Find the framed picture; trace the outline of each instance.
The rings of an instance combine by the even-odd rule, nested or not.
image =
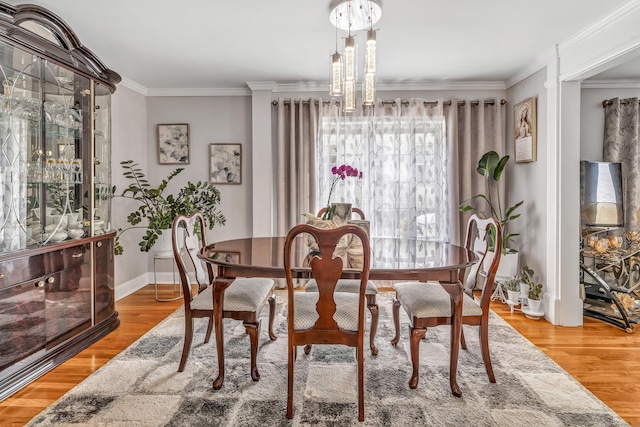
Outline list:
[[[514,110],[514,153],[515,163],[536,162],[536,98],[532,97],[515,105]]]
[[[189,164],[189,124],[158,124],[158,151],[160,164]]]
[[[219,144],[210,144],[210,182],[217,184],[241,184],[241,144]]]

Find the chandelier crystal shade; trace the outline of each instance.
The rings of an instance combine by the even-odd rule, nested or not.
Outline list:
[[[334,96],[343,96],[343,111],[352,112],[356,110],[356,89],[358,82],[358,48],[355,37],[352,32],[366,30],[366,45],[362,76],[362,101],[364,105],[374,105],[376,98],[376,33],[372,26],[380,19],[382,13],[380,0],[334,0],[330,6],[330,21],[336,28],[336,45],[338,36],[337,30],[340,29],[348,32],[345,38],[345,45],[342,57],[337,51],[331,57],[331,69],[329,95]]]

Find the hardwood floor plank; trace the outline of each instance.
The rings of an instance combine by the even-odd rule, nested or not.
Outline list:
[[[633,426],[640,426],[640,375],[637,369],[638,364],[637,351],[640,346],[640,332],[629,334],[621,329],[595,319],[585,318],[582,327],[567,327],[555,326],[546,321],[528,319],[520,312],[511,313],[507,305],[494,301],[491,308],[606,404]],[[0,426],[22,426],[41,411],[143,335],[182,304],[181,300],[166,302],[155,302],[153,285],[149,285],[115,303],[121,322],[120,327],[76,356],[0,403]]]

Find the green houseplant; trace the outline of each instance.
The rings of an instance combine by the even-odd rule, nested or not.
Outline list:
[[[178,168],[174,170],[155,188],[150,185],[138,164],[131,160],[121,161],[124,177],[132,182],[117,196],[115,185],[112,189],[112,195],[135,200],[139,202],[139,207],[127,216],[127,222],[132,226],[118,229],[115,245],[115,254],[123,254],[123,248],[119,242],[119,238],[122,233],[133,228],[145,228],[146,232],[139,243],[141,251],[148,252],[155,243],[164,230],[170,229],[174,218],[180,214],[189,215],[197,211],[201,212],[205,219],[206,226],[210,229],[217,225],[225,225],[226,219],[217,207],[220,202],[220,191],[210,183],[204,183],[200,181],[196,183],[189,182],[175,195],[165,195],[164,192],[169,182],[182,172],[184,168]]]
[[[517,276],[512,276],[505,280],[501,283],[502,287],[507,291],[508,301],[511,305],[515,305],[519,304],[520,290],[521,277]]]
[[[512,292],[518,291],[519,293],[520,288],[519,286],[521,281],[521,277],[517,276],[513,276],[502,282],[503,289],[507,291],[514,291]]]
[[[509,207],[504,206],[500,196],[499,183],[509,159],[508,155],[501,157],[494,151],[489,151],[482,156],[478,163],[477,172],[484,177],[486,184],[486,194],[478,194],[464,201],[460,205],[460,211],[465,212],[469,211],[477,213],[480,217],[487,218],[492,217],[498,221],[502,229],[502,242],[495,242],[491,234],[490,245],[489,249],[493,251],[498,246],[504,255],[517,252],[516,250],[508,247],[508,242],[513,240],[520,233],[508,233],[508,224],[521,216],[515,211],[524,204],[522,200]],[[483,203],[477,203],[484,200],[485,207],[482,207]]]
[[[527,296],[529,300],[540,300],[540,295],[542,291],[542,284],[540,283],[536,284],[534,280],[534,271],[527,266],[522,266],[522,279],[525,284],[528,285],[528,291]]]

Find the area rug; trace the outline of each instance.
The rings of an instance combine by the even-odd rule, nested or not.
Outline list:
[[[492,312],[490,322],[490,347],[497,384],[490,384],[481,357],[476,328],[465,329],[468,349],[460,351],[458,379],[463,395],[458,399],[451,394],[448,378],[450,328],[445,326],[430,329],[420,348],[420,377],[417,389],[409,389],[407,382],[411,374],[407,319],[403,312],[401,342],[396,348],[389,343],[394,334],[391,308],[392,294],[383,292],[379,297],[380,319],[377,341],[380,352],[376,358],[366,351],[365,366],[365,422],[357,422],[356,372],[353,350],[339,346],[315,346],[307,357],[300,348],[295,369],[294,420],[286,420],[286,388],[287,380],[286,293],[278,291],[275,330],[279,338],[273,342],[268,339],[266,330],[268,310],[264,310],[258,361],[261,379],[254,383],[249,376],[249,340],[240,321],[225,320],[226,375],[223,389],[216,391],[212,389],[212,381],[217,375],[217,360],[214,339],[208,344],[203,343],[207,320],[197,319],[193,347],[184,373],[177,372],[182,346],[184,325],[183,308],[178,310],[32,420],[28,426],[326,426],[518,426],[627,426],[623,420],[498,316]]]

